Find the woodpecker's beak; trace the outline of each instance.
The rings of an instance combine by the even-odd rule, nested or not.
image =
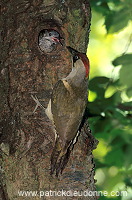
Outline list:
[[[73,56],[74,56],[78,53],[80,53],[78,51],[74,49],[69,46],[67,46],[67,48],[72,55]]]

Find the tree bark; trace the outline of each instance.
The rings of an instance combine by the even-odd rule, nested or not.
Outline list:
[[[91,134],[88,127],[87,122],[84,123],[78,140],[71,155],[68,163],[62,175],[58,178],[50,175],[50,158],[54,143],[54,134],[52,125],[42,109],[38,107],[37,112],[33,113],[35,103],[30,95],[36,95],[44,107],[46,107],[50,98],[51,92],[54,85],[59,79],[66,77],[71,70],[71,57],[65,45],[70,46],[82,52],[86,52],[90,27],[91,14],[88,0],[77,1],[53,0],[48,1],[38,0],[16,0],[12,1],[4,0],[2,2],[1,35],[1,44],[2,48],[1,57],[0,78],[1,82],[0,87],[1,98],[0,103],[0,156],[1,160],[0,169],[1,176],[0,181],[1,185],[0,190],[1,194],[0,198],[3,200],[27,199],[32,196],[21,195],[19,191],[38,191],[37,196],[32,197],[32,199],[50,199],[49,197],[43,196],[40,198],[40,191],[76,190],[81,191],[86,190],[91,191],[95,191],[94,176],[94,165],[92,151],[96,146],[96,141]],[[64,46],[58,45],[56,50],[48,54],[41,52],[38,46],[38,38],[39,32],[43,29],[51,29],[51,28],[58,31],[64,39]],[[69,197],[63,196],[61,199],[83,199],[83,196],[77,197]],[[88,196],[87,199],[91,200],[98,199],[95,196]],[[57,196],[53,199],[59,199]]]

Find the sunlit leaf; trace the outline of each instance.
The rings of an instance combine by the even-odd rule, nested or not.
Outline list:
[[[126,92],[127,95],[130,99],[132,96],[132,88],[128,88]]]

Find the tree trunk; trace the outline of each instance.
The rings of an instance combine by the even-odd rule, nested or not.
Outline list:
[[[47,196],[43,196],[45,191],[60,191],[64,190],[81,191],[85,190],[90,191],[95,191],[94,178],[94,166],[93,157],[91,151],[97,145],[89,130],[86,121],[81,130],[81,134],[75,146],[68,163],[62,175],[58,178],[54,176],[50,176],[50,158],[54,143],[54,134],[52,125],[42,108],[38,108],[33,114],[35,103],[30,95],[36,95],[44,107],[46,107],[50,98],[52,89],[57,80],[66,77],[71,70],[72,65],[70,56],[66,46],[70,46],[82,52],[86,52],[91,18],[90,8],[88,0],[67,1],[53,0],[48,1],[36,0],[17,0],[11,1],[7,0],[3,0],[2,5],[1,32],[2,38],[1,42],[2,50],[1,54],[2,62],[0,69],[1,76],[0,77],[1,82],[0,87],[1,96],[0,105],[0,156],[1,160],[0,169],[1,177],[0,181],[1,185],[0,190],[1,194],[0,198],[3,200],[40,199],[51,199]],[[38,46],[38,38],[39,32],[43,29],[52,29],[57,30],[64,39],[63,46],[57,44],[57,49],[48,54],[41,52]],[[62,196],[61,199],[83,199],[83,196],[77,197],[70,197]],[[87,199],[91,200],[98,199],[95,196],[88,196]],[[38,194],[30,193],[21,193],[25,191],[36,191]],[[59,197],[50,195],[55,199],[59,199]]]

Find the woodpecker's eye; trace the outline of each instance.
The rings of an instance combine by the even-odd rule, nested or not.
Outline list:
[[[79,58],[79,56],[75,55],[73,58],[73,62],[76,62]]]
[[[50,37],[52,35],[50,31],[49,34]]]

